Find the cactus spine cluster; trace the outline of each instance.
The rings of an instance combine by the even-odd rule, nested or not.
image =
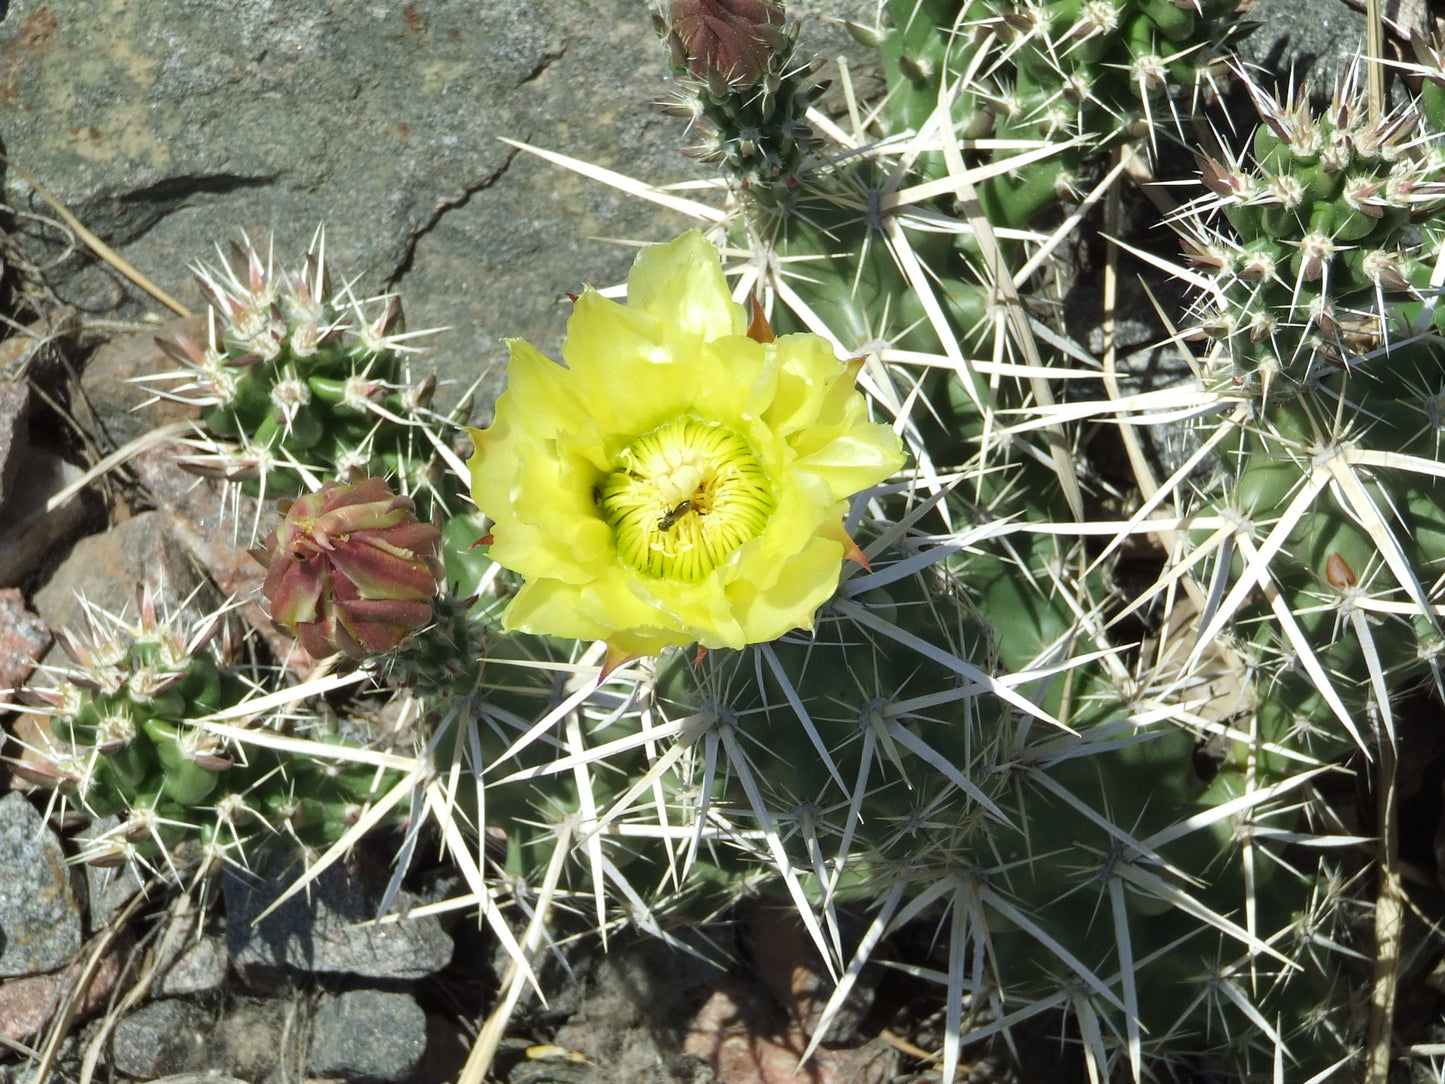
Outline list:
[[[1442,633],[1430,599],[1431,568],[1440,538],[1439,438],[1442,356],[1433,277],[1442,233],[1434,218],[1445,205],[1445,148],[1414,101],[1376,117],[1351,80],[1337,90],[1329,107],[1318,115],[1304,99],[1281,102],[1256,89],[1261,122],[1254,136],[1252,162],[1200,162],[1208,193],[1183,221],[1189,256],[1208,277],[1197,308],[1201,330],[1216,344],[1207,357],[1209,379],[1252,409],[1245,424],[1226,423],[1226,486],[1198,514],[1219,528],[1197,530],[1200,556],[1210,555],[1221,594],[1208,626],[1215,631],[1229,618],[1272,687],[1258,715],[1261,741],[1327,758],[1376,740],[1370,720],[1381,719],[1393,739],[1392,704],[1398,690],[1437,675]],[[1270,595],[1265,607],[1246,595]]]
[[[29,767],[29,774],[58,791],[74,810],[94,817],[118,817],[116,826],[87,840],[80,858],[95,864],[116,864],[130,859],[177,879],[193,871],[200,877],[230,863],[248,868],[255,855],[277,847],[314,853],[337,841],[400,776],[375,765],[282,750],[266,739],[284,737],[279,727],[261,727],[255,741],[239,742],[207,726],[206,719],[255,700],[261,685],[242,670],[226,634],[228,614],[221,610],[190,626],[159,614],[151,592],[141,591],[134,621],[90,607],[86,635],[61,637],[74,665],[60,673],[63,682],[40,695],[53,742]],[[305,735],[320,747],[342,741],[336,730],[309,729]]]
[[[196,277],[209,306],[209,339],[200,344],[182,336],[160,337],[157,342],[180,366],[185,385],[169,389],[167,395],[203,405],[211,445],[188,465],[239,484],[254,497],[293,497],[354,473],[392,479],[400,491],[421,501],[424,518],[429,518],[433,496],[445,507],[454,507],[455,484],[445,466],[438,420],[429,409],[435,388],[434,377],[413,384],[405,360],[410,340],[427,332],[405,332],[399,299],[395,295],[363,300],[334,290],[327,277],[324,240],[319,232],[297,273],[277,273],[270,255],[264,263],[252,244],[232,244],[221,271],[199,266]]]
[[[821,144],[806,118],[806,112],[827,87],[816,78],[822,60],[798,63],[795,59],[797,25],[785,23],[782,6],[772,0],[750,0],[740,5],[736,18],[718,20],[706,0],[674,6],[670,21],[655,16],[657,27],[668,43],[677,93],[668,111],[688,119],[700,141],[692,152],[701,161],[715,164],[762,205],[777,206],[795,197],[807,168],[808,158]]]

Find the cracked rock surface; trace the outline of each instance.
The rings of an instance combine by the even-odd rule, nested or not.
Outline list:
[[[596,241],[597,236],[660,239],[687,224],[532,158],[522,161],[502,137],[526,141],[664,182],[687,176],[686,133],[653,105],[664,89],[665,60],[641,0],[522,4],[509,0],[417,0],[412,4],[253,0],[14,0],[0,25],[0,106],[6,115],[5,152],[119,253],[186,305],[200,307],[188,267],[245,230],[262,248],[274,233],[277,259],[297,264],[318,225],[325,224],[327,262],[363,296],[393,287],[402,291],[411,328],[452,325],[432,341],[439,375],[465,384],[506,356],[499,337],[520,334],[551,348],[561,336],[564,292],[584,281],[607,285],[624,274],[632,252]],[[84,311],[130,317],[157,310],[156,303],[82,251],[52,269],[52,286]],[[54,213],[20,173],[5,174],[6,202],[43,214]],[[29,222],[33,242],[58,253],[56,230]]]
[[[426,363],[455,385],[438,396],[443,405],[506,358],[501,336],[521,336],[555,352],[568,309],[565,291],[621,281],[633,252],[598,239],[662,240],[691,224],[679,214],[653,207],[513,149],[502,137],[529,142],[660,184],[705,175],[680,153],[692,137],[655,105],[667,93],[665,52],[653,32],[646,0],[568,0],[550,5],[497,0],[332,3],[328,0],[12,0],[0,18],[0,95],[6,154],[157,285],[194,309],[202,304],[188,268],[245,231],[263,248],[274,233],[277,259],[296,266],[318,225],[325,224],[327,262],[363,296],[390,288],[401,291],[411,329],[446,325]],[[159,310],[155,302],[81,248],[47,273],[57,294],[87,313],[132,318]],[[835,4],[792,4],[821,50],[836,54],[846,42]],[[17,169],[4,173],[4,201],[52,219],[55,213]],[[64,252],[57,229],[27,219],[28,243],[52,259]]]

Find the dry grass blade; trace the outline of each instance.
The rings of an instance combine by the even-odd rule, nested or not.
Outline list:
[[[1385,73],[1384,20],[1381,0],[1366,0],[1367,50],[1367,92],[1371,121],[1378,123],[1383,116],[1385,108]]]
[[[1371,991],[1369,1027],[1362,1084],[1386,1084],[1393,1058],[1395,1005],[1397,993],[1404,915],[1404,892],[1398,857],[1399,838],[1396,752],[1392,738],[1386,735],[1381,738],[1376,773],[1378,837],[1376,847],[1378,886],[1375,905],[1375,953]]]
[[[1103,314],[1102,331],[1104,339],[1103,360],[1105,389],[1111,400],[1120,399],[1117,369],[1115,327],[1117,304],[1119,249],[1111,244],[1107,250],[1103,284]],[[1145,455],[1137,433],[1129,426],[1121,426],[1119,431],[1139,490],[1146,502],[1157,494],[1159,485]],[[1109,235],[1118,235],[1122,230],[1122,206],[1118,185],[1109,187],[1105,210],[1105,229]],[[1122,151],[1115,152],[1115,175],[1123,170]],[[1132,1058],[1135,1035],[1131,1040],[1131,1065],[1137,1082],[1139,1070],[1137,1061]]]
[[[486,1079],[503,1036],[529,979],[529,966],[540,947],[546,923],[563,869],[571,849],[571,825],[563,824],[557,834],[555,845],[547,866],[534,910],[520,944],[521,957],[512,959],[502,980],[503,996],[484,1023],[474,1043],[457,1084],[479,1084]]]
[[[193,426],[188,422],[174,422],[143,434],[107,455],[65,487],[49,497],[46,506],[46,513],[53,512],[96,481],[142,452],[190,430]]]
[[[164,930],[160,943],[149,956],[145,970],[127,991],[125,995],[105,1016],[88,1044],[81,1065],[80,1084],[90,1084],[115,1026],[131,1009],[149,994],[159,964],[163,961],[173,958],[173,952],[179,948],[178,942],[191,928],[188,921],[193,909],[192,897],[188,891],[176,897],[169,908]]]
[[[56,212],[75,233],[94,253],[141,289],[181,317],[188,317],[193,314],[188,308],[165,292],[86,227],[71,211],[62,204],[28,171],[1,154],[0,161],[20,175]]]
[[[164,875],[158,873],[145,885],[137,889],[122,907],[117,908],[93,940],[85,961],[50,1027],[40,1059],[27,1084],[53,1084],[56,1063],[85,993],[98,973],[107,955],[127,928],[130,920],[156,889],[166,881]]]

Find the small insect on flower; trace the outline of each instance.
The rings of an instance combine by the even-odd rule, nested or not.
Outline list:
[[[691,498],[679,502],[677,506],[667,512],[658,523],[658,531],[669,531],[676,523],[678,519],[690,512],[697,511]]]
[[[489,430],[473,430],[472,491],[478,507],[494,521],[491,557],[525,580],[503,617],[507,628],[607,642],[611,660],[656,653],[666,646],[742,647],[806,627],[837,587],[844,557],[856,552],[842,525],[849,497],[882,481],[904,464],[902,446],[890,426],[868,421],[866,402],[854,385],[858,365],[836,359],[827,340],[807,333],[774,337],[765,320],[750,323],[729,292],[717,250],[696,230],[668,244],[642,250],[631,272],[625,306],[588,289],[577,298],[560,366],[520,340],[510,340],[509,382]]]

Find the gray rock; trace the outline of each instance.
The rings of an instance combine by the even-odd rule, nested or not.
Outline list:
[[[81,912],[60,844],[34,807],[22,794],[12,793],[0,798],[0,976],[20,976],[50,971],[69,963],[81,946]]]
[[[116,1024],[111,1040],[111,1055],[114,1068],[136,1079],[145,1080],[201,1068],[209,1064],[207,1015],[188,1001],[176,999],[154,1001],[127,1015]]]
[[[1362,12],[1352,10],[1339,0],[1259,0],[1247,13],[1246,18],[1261,25],[1240,43],[1238,51],[1242,60],[1258,69],[1255,75],[1268,90],[1276,82],[1282,95],[1293,72],[1296,82],[1311,79],[1327,99],[1330,90],[1365,48],[1366,22]]]
[[[45,586],[34,596],[37,610],[51,628],[85,630],[84,613],[79,596],[112,613],[128,612],[135,617],[137,587],[144,582],[152,586],[160,612],[175,614],[203,581],[182,546],[172,539],[167,518],[156,510],[132,517],[105,533],[89,536],[79,541]],[[194,604],[207,608],[218,604],[213,592],[203,591]]]
[[[199,417],[200,408],[156,397],[154,388],[172,389],[177,385],[139,379],[177,370],[180,366],[161,351],[154,340],[161,334],[183,334],[197,342],[206,342],[206,320],[200,316],[174,321],[170,325],[108,340],[96,349],[87,360],[81,376],[81,386],[86,399],[94,408],[102,439],[107,446],[120,447],[169,423]]]
[[[451,207],[414,240],[410,260],[393,281],[404,295],[410,326],[453,328],[435,339],[438,375],[467,384],[484,374],[479,425],[488,421],[488,406],[502,386],[503,337],[522,337],[555,358],[572,308],[565,295],[587,284],[600,287],[623,281],[636,249],[607,240],[660,241],[699,224],[679,213],[619,193],[600,183],[524,152],[516,155],[487,186]],[[693,141],[680,120],[663,115],[655,105],[670,92],[665,58],[648,24],[648,5],[624,0],[600,0],[585,11],[577,5],[565,10],[566,52],[532,82],[523,134],[506,135],[654,184],[715,175],[679,154]],[[855,72],[869,73],[869,61],[836,20],[845,14],[870,22],[874,5],[847,0],[789,4],[789,11],[803,20],[802,50],[816,49],[826,57],[849,51]]]
[[[37,569],[74,533],[87,516],[89,505],[85,494],[78,494],[52,510],[47,510],[48,501],[76,481],[83,473],[81,469],[42,449],[28,448],[25,457],[26,470],[19,475],[0,516],[0,586],[15,586]]]
[[[127,1015],[116,1025],[111,1040],[111,1065],[132,1078],[149,1081],[162,1077],[176,1084],[234,1080],[255,1081],[300,1079],[300,1072],[278,1072],[283,1064],[299,1071],[305,1053],[297,1048],[288,1019],[296,1007],[290,999],[255,999],[230,996],[219,1016],[190,1000],[178,997],[155,1001]]]
[[[26,383],[4,380],[0,384],[0,511],[4,508],[6,497],[18,472],[21,458],[28,444],[29,388]]]
[[[319,223],[325,223],[328,260],[361,294],[397,287],[404,295],[411,327],[451,327],[434,338],[443,404],[506,356],[497,339],[516,334],[555,350],[568,309],[563,292],[621,280],[633,250],[598,238],[658,240],[691,222],[517,151],[500,137],[529,142],[661,184],[709,174],[679,153],[694,140],[681,121],[661,115],[655,103],[667,95],[665,52],[655,37],[646,0],[590,0],[586,3],[521,4],[511,0],[434,0],[424,5],[255,0],[13,0],[0,27],[0,51],[8,61],[0,98],[6,108],[6,151],[121,254],[192,308],[201,303],[187,268],[245,230],[261,244],[274,232],[278,260],[296,262]],[[156,303],[83,251],[51,269],[51,286],[88,311],[154,312]],[[871,19],[873,3],[813,0],[795,5],[813,42],[828,55],[851,46],[837,16]],[[48,214],[49,206],[16,171],[7,171],[4,196],[11,204]],[[25,243],[41,266],[61,250],[55,232],[24,221]]]
[[[411,302],[413,326],[426,326],[464,297],[466,315],[446,341],[445,375],[469,381],[495,349],[498,318],[508,333],[537,334],[577,275],[611,281],[627,264],[630,253],[588,240],[599,235],[655,235],[672,227],[601,189],[580,195],[575,184],[535,162],[504,185],[517,153],[498,138],[506,136],[610,161],[666,182],[687,174],[684,132],[653,109],[664,67],[645,4],[635,0],[594,0],[589,4],[517,4],[510,0],[435,0],[427,4],[165,0],[140,6],[117,0],[16,0],[0,29],[0,48],[8,60],[6,149],[98,234],[185,303],[199,302],[186,269],[243,229],[262,242],[274,231],[278,258],[297,261],[319,223],[326,223],[328,258],[364,295],[401,281]],[[419,261],[418,242],[461,206],[480,212],[495,226],[485,258],[470,260],[460,278],[443,269],[413,289],[406,280]],[[53,285],[82,309],[136,315],[154,305],[102,263],[76,257],[55,270]],[[45,202],[14,172],[6,175],[6,197],[37,211]],[[543,246],[554,273],[528,265]],[[439,288],[436,311],[425,293]]]
[[[144,890],[144,881],[136,862],[126,861],[116,866],[84,864],[91,929],[99,929],[109,922],[116,912],[123,908],[135,893]],[[114,830],[119,823],[119,817],[111,815],[93,821],[76,834],[80,841],[95,840]]]
[[[0,588],[0,693],[19,686],[29,675],[51,641],[50,633],[43,623],[25,604],[23,596],[19,588]]]
[[[411,995],[370,990],[346,992],[323,1003],[314,1014],[308,1064],[312,1075],[362,1084],[386,1084],[408,1078],[418,1066],[426,1047],[426,1017]]]
[[[212,1069],[219,1066],[247,1081],[300,1080],[305,1053],[302,1030],[291,1026],[296,1006],[291,998],[256,999],[229,997],[224,1017],[217,1024],[212,1036],[214,1051],[211,1062]]]
[[[204,935],[186,945],[164,969],[159,985],[159,992],[166,997],[203,992],[221,987],[227,975],[228,959],[224,937]]]
[[[696,1063],[679,1049],[678,1038],[687,1034],[700,1007],[723,975],[719,967],[653,939],[642,938],[630,943],[614,942],[606,953],[588,960],[586,971],[547,996],[552,1011],[567,1019],[558,1025],[552,1039],[557,1046],[582,1054],[589,1062],[586,1073],[574,1073],[582,1064],[546,1060],[519,1064],[508,1079],[515,1084],[576,1080],[580,1084],[601,1084],[606,1081],[626,1081],[630,1084],[669,1084],[696,1079]],[[706,952],[715,950],[691,930],[679,929],[676,935]]]
[[[345,973],[367,977],[406,980],[418,979],[443,968],[450,960],[454,945],[435,915],[384,924],[375,924],[378,891],[337,865],[329,868],[304,892],[295,895],[258,925],[254,919],[287,889],[300,873],[278,857],[272,864],[266,879],[259,881],[227,868],[222,883],[227,915],[227,945],[233,965],[252,983],[263,983],[283,969],[311,972]],[[415,901],[404,891],[397,901],[403,913]]]

